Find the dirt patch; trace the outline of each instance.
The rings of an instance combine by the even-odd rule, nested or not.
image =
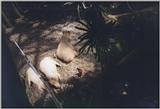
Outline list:
[[[61,66],[62,67],[58,67],[58,71],[61,76],[62,85],[62,89],[60,90],[56,90],[57,94],[61,93],[65,93],[66,89],[71,87],[69,86],[72,85],[71,89],[76,86],[75,85],[73,81],[76,81],[70,79],[74,77],[79,78],[78,81],[80,81],[86,84],[79,87],[79,90],[86,85],[90,82],[84,75],[88,73],[89,78],[93,78],[95,77],[101,73],[101,70],[100,63],[97,62],[93,54],[94,53],[89,52],[86,56],[86,54],[80,54],[82,55],[76,57],[72,62],[67,64],[61,61],[55,57],[55,53],[58,45],[63,34],[63,31],[70,31],[72,36],[72,38],[71,43],[74,45],[79,41],[78,37],[86,32],[82,31],[81,31],[75,28],[75,26],[83,27],[80,23],[76,22],[67,22],[63,24],[60,24],[52,25],[45,29],[41,30],[41,32],[37,31],[33,33],[21,34],[20,36],[17,32],[16,36],[16,38],[14,34],[14,38],[19,41],[18,43],[20,44],[23,50],[38,70],[39,68],[39,64],[42,58],[46,56],[50,56],[54,58]],[[39,100],[44,97],[44,101],[47,102],[47,98],[48,94],[44,92],[39,92],[37,87],[33,85],[30,87],[28,86],[26,76],[26,71],[29,67],[24,60],[20,55],[15,55],[15,60],[19,73],[20,77],[25,81],[26,91],[29,100],[32,105],[33,105]],[[80,77],[80,79],[77,75],[80,72],[76,69],[78,69],[82,70],[84,76]],[[74,46],[76,50],[77,52],[80,47],[82,47],[82,43],[78,45]],[[15,47],[11,47],[12,50]],[[72,81],[73,83],[69,83]],[[64,96],[63,99],[65,99]]]

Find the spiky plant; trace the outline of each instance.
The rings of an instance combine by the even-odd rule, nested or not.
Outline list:
[[[114,29],[115,22],[108,21],[106,25],[104,18],[103,17],[103,13],[104,13],[102,9],[100,8],[98,4],[92,4],[92,7],[90,8],[86,11],[86,15],[85,19],[86,23],[79,21],[85,28],[76,27],[76,28],[87,32],[78,38],[81,40],[76,44],[82,43],[83,41],[84,45],[79,49],[80,53],[87,53],[91,50],[92,52],[94,48],[96,51],[95,56],[99,59],[97,60],[101,61],[107,56],[115,54],[119,52],[119,54],[122,50],[120,42],[118,42],[118,33],[115,33],[115,27]],[[116,49],[118,50],[115,50]]]

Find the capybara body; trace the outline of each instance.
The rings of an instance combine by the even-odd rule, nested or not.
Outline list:
[[[30,88],[31,84],[31,82],[37,86],[40,91],[44,91],[42,90],[45,89],[45,85],[44,84],[40,79],[40,75],[36,74],[31,67],[29,67],[26,72],[28,84]]]
[[[67,63],[71,62],[75,57],[77,54],[77,53],[74,48],[70,41],[71,40],[71,36],[69,31],[65,31],[64,30],[63,35],[59,44],[56,52],[56,56],[61,60]]]
[[[40,68],[41,72],[45,74],[45,75],[49,81],[50,84],[57,88],[60,88],[60,75],[57,70],[57,65],[60,66],[52,57],[44,57],[40,62]]]

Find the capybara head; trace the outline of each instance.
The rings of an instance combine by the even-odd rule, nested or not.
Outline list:
[[[63,38],[70,40],[71,40],[71,32],[69,31],[63,31]]]
[[[60,80],[58,76],[57,78],[53,77],[55,78],[50,78],[49,81],[50,84],[54,87],[58,89],[61,87]]]

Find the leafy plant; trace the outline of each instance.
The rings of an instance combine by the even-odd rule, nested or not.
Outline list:
[[[92,4],[92,7],[87,10],[85,14],[87,14],[86,15],[85,19],[86,23],[79,21],[85,28],[77,27],[76,28],[87,32],[78,38],[81,40],[76,44],[82,43],[83,41],[84,45],[79,49],[80,53],[84,53],[85,51],[86,55],[90,50],[93,52],[94,52],[94,48],[96,50],[95,55],[98,59],[99,61],[103,60],[106,56],[113,55],[113,53],[121,52],[122,51],[121,44],[122,43],[118,42],[117,37],[118,33],[115,33],[114,26],[115,23],[110,21],[106,24],[104,19],[103,17],[103,13],[104,13],[102,9],[98,7],[100,6],[96,4]],[[108,20],[110,20],[109,18]],[[115,50],[116,49],[118,50]],[[115,52],[116,51],[118,52]]]

